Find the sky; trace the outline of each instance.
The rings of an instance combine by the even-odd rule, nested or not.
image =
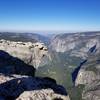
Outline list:
[[[0,31],[9,31],[35,32],[67,32],[72,31],[70,32],[79,31],[99,31],[100,29],[100,0],[0,0]]]

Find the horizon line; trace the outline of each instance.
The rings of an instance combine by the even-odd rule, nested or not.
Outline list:
[[[55,33],[56,35],[56,33],[60,34],[65,33],[80,33],[85,32],[83,33],[88,32],[100,32],[100,30],[84,30],[78,31],[74,30],[76,31],[72,30],[74,31],[68,30],[64,31],[66,30],[59,30],[61,31],[57,30],[36,30],[30,31],[32,30],[27,31],[17,30],[0,30],[0,32],[2,32],[7,33],[5,32],[12,33],[43,33],[41,34],[45,33],[49,33],[47,34],[51,33]]]

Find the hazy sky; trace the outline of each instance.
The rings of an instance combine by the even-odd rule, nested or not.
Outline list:
[[[0,0],[0,30],[5,31],[48,31],[83,31],[90,30],[88,31],[96,30],[100,30],[100,0]]]

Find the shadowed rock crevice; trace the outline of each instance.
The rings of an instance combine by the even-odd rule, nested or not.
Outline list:
[[[89,60],[89,56],[90,58],[92,54],[93,55],[96,50],[96,44],[92,47],[91,47],[87,53],[88,56],[87,59],[83,60],[77,68],[76,67],[72,74],[72,80],[75,85],[75,80],[76,80],[80,70],[85,63]]]
[[[72,80],[75,85],[75,81],[77,77],[78,73],[83,65],[88,61],[86,60],[84,60],[84,62],[83,60],[77,68],[76,67],[72,74]]]

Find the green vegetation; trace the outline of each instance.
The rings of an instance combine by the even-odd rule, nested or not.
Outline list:
[[[69,54],[55,53],[56,54],[52,53],[56,56],[53,56],[53,58],[51,62],[50,62],[46,65],[41,67],[37,70],[35,74],[36,76],[49,77],[54,79],[58,82],[57,83],[65,87],[67,91],[70,96],[71,100],[82,100],[81,98],[81,94],[83,87],[84,86],[74,87],[73,86],[72,78],[71,74],[74,69],[78,66],[81,59],[76,57],[70,57]]]
[[[68,90],[69,95],[71,100],[82,100],[82,93],[84,86],[85,85],[78,85],[80,86],[70,88],[70,90]]]

